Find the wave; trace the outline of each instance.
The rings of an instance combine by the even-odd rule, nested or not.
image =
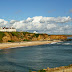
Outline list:
[[[50,44],[56,44],[58,42],[53,42]]]
[[[63,45],[72,45],[72,43],[63,43]]]
[[[49,43],[52,44],[63,45],[72,45],[72,43],[68,42],[67,43],[63,42],[51,42],[53,43]]]
[[[72,43],[63,43],[66,45],[70,45]]]
[[[58,43],[56,44],[63,45],[72,45],[72,43]]]
[[[19,46],[15,47],[10,47],[5,49],[8,49],[18,48],[23,47],[28,47],[26,46]]]

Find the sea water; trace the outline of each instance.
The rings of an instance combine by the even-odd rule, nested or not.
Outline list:
[[[64,42],[56,43],[42,45],[34,46],[24,47],[20,47],[8,49],[0,50],[0,72],[29,72],[29,70],[31,70],[35,71],[49,67],[52,68],[62,66],[66,66],[70,64],[72,64],[72,41],[68,41]]]

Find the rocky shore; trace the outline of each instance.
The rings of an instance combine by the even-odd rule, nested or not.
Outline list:
[[[72,64],[68,65],[70,66],[64,66],[52,68],[47,67],[47,69],[40,70],[38,71],[37,72],[72,72]],[[31,72],[35,72],[37,71],[34,71]]]

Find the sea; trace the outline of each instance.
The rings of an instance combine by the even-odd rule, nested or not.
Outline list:
[[[72,41],[66,41],[62,42],[48,44],[35,46],[22,47],[12,48],[1,50],[0,51],[0,72],[29,72],[29,70],[35,71],[49,67],[52,68],[56,67],[65,66],[72,64]]]

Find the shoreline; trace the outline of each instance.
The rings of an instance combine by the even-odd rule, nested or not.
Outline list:
[[[6,49],[13,48],[16,47],[14,48],[19,47],[24,47],[29,46],[42,45],[47,44],[51,44],[59,42],[63,42],[59,40],[55,40],[53,41],[33,41],[23,42],[11,43],[13,42],[9,43],[0,43],[0,49]]]
[[[41,69],[45,72],[72,72],[72,64],[71,64],[67,66],[63,66],[52,68],[47,67],[47,69]],[[40,70],[38,71],[31,71],[34,72],[40,72]]]

